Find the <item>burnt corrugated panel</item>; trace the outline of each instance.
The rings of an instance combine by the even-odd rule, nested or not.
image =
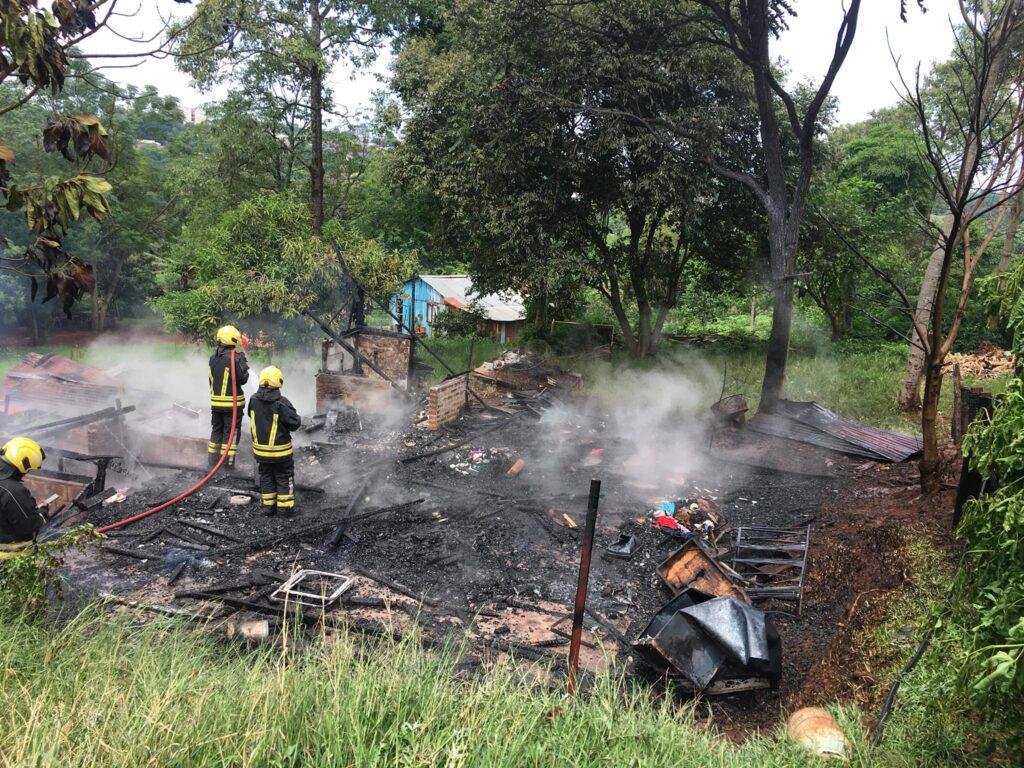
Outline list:
[[[850,443],[878,454],[882,459],[890,461],[902,461],[908,459],[921,451],[923,443],[920,437],[880,429],[848,419],[814,402],[780,401],[777,411],[802,424],[822,431]]]
[[[41,410],[61,414],[73,414],[97,409],[113,405],[120,393],[118,388],[91,384],[70,384],[51,379],[49,380],[27,380],[17,381],[5,388],[4,403],[9,411],[13,413],[22,410]]]
[[[9,372],[4,380],[2,393],[5,410],[12,413],[24,410],[41,410],[60,414],[79,413],[84,409],[96,409],[111,405],[123,392],[122,386],[104,371],[55,354],[41,355],[31,352],[14,368]]]
[[[861,447],[844,439],[840,438],[781,414],[759,413],[748,422],[747,426],[754,431],[771,436],[784,438],[813,445],[840,453],[876,460],[884,460],[884,456],[872,450]]]
[[[32,353],[25,357],[19,365],[13,369],[9,373],[21,378],[53,378],[75,383],[112,384],[111,377],[106,372],[95,367],[80,363],[63,356],[53,354],[43,355]]]

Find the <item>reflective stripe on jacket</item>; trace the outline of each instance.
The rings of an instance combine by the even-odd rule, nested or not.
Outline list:
[[[230,411],[235,403],[240,407],[244,407],[245,399],[241,388],[248,380],[248,364],[244,353],[240,348],[235,348],[235,369],[237,380],[237,401],[233,393],[230,375],[231,368],[230,361],[231,348],[219,344],[210,359],[208,376],[210,395],[210,405],[213,410]]]
[[[301,421],[294,407],[287,398],[283,397],[279,390],[262,386],[250,400],[248,406],[254,455],[258,461],[271,463],[289,460],[293,453],[291,438],[291,431],[300,427]]]

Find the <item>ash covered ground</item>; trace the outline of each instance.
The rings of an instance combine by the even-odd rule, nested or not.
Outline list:
[[[814,576],[817,554],[826,552],[829,525],[847,525],[841,514],[828,512],[855,466],[854,462],[806,445],[741,432],[710,434],[705,387],[681,376],[658,375],[620,381],[596,397],[555,389],[518,399],[498,390],[488,399],[504,411],[476,407],[436,433],[421,428],[414,413],[392,414],[375,430],[372,419],[331,446],[316,432],[296,454],[298,510],[294,517],[264,517],[256,500],[237,506],[231,498],[253,493],[252,468],[246,460],[179,505],[109,535],[100,545],[69,557],[63,571],[70,606],[105,594],[205,617],[282,615],[282,606],[269,596],[298,567],[353,575],[354,587],[326,614],[307,608],[304,621],[343,624],[356,631],[402,635],[416,622],[426,642],[459,642],[473,666],[507,653],[562,665],[566,652],[590,478],[602,480],[582,663],[592,671],[620,663],[638,680],[658,683],[658,673],[633,656],[629,645],[671,595],[654,571],[680,544],[647,523],[647,513],[663,499],[711,499],[729,526],[756,525],[786,528],[812,523],[811,572],[802,616],[771,614],[782,636],[784,671],[779,689],[721,697],[712,702],[720,721],[745,729],[773,723],[789,698],[807,686],[807,675],[831,645],[849,593]],[[202,473],[138,467],[124,501],[92,510],[83,521],[100,526],[150,508],[195,482]],[[631,560],[610,559],[603,550],[623,533],[635,535],[639,544]],[[507,472],[519,458],[526,463],[519,475]],[[340,526],[344,530],[338,547],[330,546]]]

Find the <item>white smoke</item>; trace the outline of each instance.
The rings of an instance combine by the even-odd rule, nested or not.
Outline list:
[[[545,415],[544,423],[557,430],[589,431],[598,451],[603,450],[604,462],[614,461],[616,469],[645,485],[664,489],[682,484],[694,476],[705,458],[707,448],[709,407],[719,398],[722,375],[704,362],[691,360],[684,363],[670,362],[656,370],[640,370],[607,365],[597,368],[588,374],[589,396],[578,402],[557,405]]]

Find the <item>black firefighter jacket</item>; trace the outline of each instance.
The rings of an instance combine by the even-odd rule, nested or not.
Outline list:
[[[212,411],[231,412],[233,405],[233,390],[230,377],[230,353],[232,348],[219,344],[209,360],[210,403]],[[249,372],[247,360],[243,349],[235,347],[235,369],[237,380],[238,399],[237,403],[239,407],[244,407],[245,398],[241,388],[248,380]]]
[[[29,491],[21,481],[22,475],[17,469],[0,460],[0,544],[30,541],[36,532],[42,527],[46,520]]]
[[[264,386],[259,388],[257,392],[250,398],[247,411],[250,419],[253,450],[257,461],[267,463],[278,463],[291,460],[293,452],[290,433],[301,425],[301,419],[291,402],[281,394],[280,390]]]

